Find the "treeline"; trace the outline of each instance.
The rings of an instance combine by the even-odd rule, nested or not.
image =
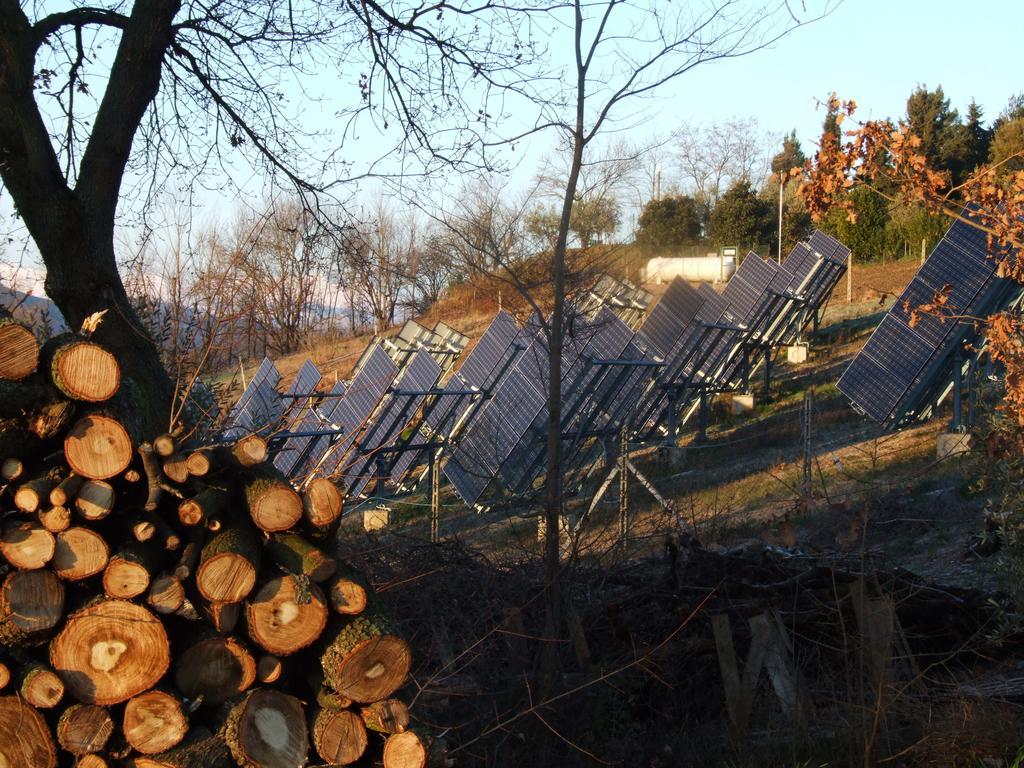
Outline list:
[[[807,159],[794,133],[784,137],[781,149],[767,161],[769,173],[757,178],[757,163],[736,163],[748,141],[743,138],[705,142],[702,156],[689,144],[681,145],[679,155],[679,181],[667,194],[648,201],[638,220],[636,243],[663,251],[701,244],[713,249],[728,245],[778,250],[779,178],[793,167],[803,166]],[[981,164],[994,163],[1003,171],[1020,170],[1024,165],[1018,155],[1024,148],[1024,94],[1013,96],[991,124],[986,124],[981,108],[972,101],[963,114],[953,107],[940,86],[932,91],[921,85],[908,97],[905,114],[899,118],[921,142],[921,151],[933,168],[946,175],[951,192]],[[947,221],[926,211],[922,205],[883,185],[875,191],[860,186],[849,193],[855,220],[851,220],[845,209],[836,208],[819,226],[851,247],[858,260],[887,260],[919,255],[923,243],[929,251],[949,225]],[[783,248],[786,252],[810,228],[810,219],[798,193],[799,181],[793,178],[783,188]],[[732,167],[740,172],[723,174],[729,183],[720,195],[698,182],[694,168],[731,168],[727,158],[733,158]],[[822,130],[842,137],[841,117],[834,111],[827,112]]]

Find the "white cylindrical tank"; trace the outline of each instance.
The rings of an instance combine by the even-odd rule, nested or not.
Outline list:
[[[649,260],[644,271],[644,282],[653,282],[659,284],[670,281],[677,277],[694,282],[706,282],[715,283],[727,281],[736,270],[736,257],[713,254],[701,257],[656,257]]]

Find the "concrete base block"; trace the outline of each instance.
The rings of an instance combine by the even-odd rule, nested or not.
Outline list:
[[[809,346],[805,343],[792,345],[787,347],[787,362],[793,365],[806,363],[809,356]]]
[[[391,521],[391,509],[384,507],[364,510],[363,515],[363,520],[364,530],[368,532],[380,531],[390,525]]]
[[[732,413],[735,415],[740,415],[752,412],[755,407],[755,400],[753,394],[734,394],[732,397]]]
[[[937,458],[942,459],[967,453],[972,449],[972,435],[968,433],[953,433],[943,433],[938,436],[937,445]]]

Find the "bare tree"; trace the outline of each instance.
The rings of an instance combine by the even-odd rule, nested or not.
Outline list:
[[[553,290],[553,311],[542,327],[548,341],[549,361],[545,504],[545,573],[546,637],[558,637],[561,627],[559,527],[562,510],[561,391],[563,339],[566,319],[566,252],[582,172],[600,136],[625,120],[634,120],[642,101],[655,95],[661,87],[706,63],[750,54],[777,40],[802,22],[785,2],[750,6],[724,0],[703,5],[623,2],[612,0],[590,4],[575,0],[569,8],[552,10],[566,39],[553,41],[554,47],[572,51],[573,60],[557,83],[537,93],[539,109],[537,124],[530,132],[555,131],[570,157],[561,202],[558,228],[551,244],[550,278]],[[557,645],[549,642],[541,659],[541,680],[546,687],[552,684],[557,658]]]
[[[368,222],[355,226],[353,234],[343,243],[338,253],[342,274],[356,291],[372,317],[375,332],[382,332],[396,322],[396,310],[411,290],[411,271],[408,267],[416,262],[418,231],[418,224],[414,216],[399,216],[381,199]]]
[[[151,406],[144,415],[146,431],[165,430],[173,389],[153,342],[134,313],[116,265],[113,230],[119,214],[136,213],[163,188],[190,187],[216,175],[230,183],[233,168],[248,179],[246,166],[313,199],[350,174],[386,171],[371,162],[354,171],[338,154],[338,139],[312,130],[293,98],[314,99],[326,65],[342,67],[340,82],[350,82],[356,70],[364,73],[341,106],[344,138],[358,134],[364,115],[377,122],[406,171],[425,172],[440,165],[478,164],[477,139],[501,113],[491,114],[492,96],[521,88],[520,68],[535,56],[528,16],[501,4],[449,2],[395,8],[367,0],[275,2],[271,0],[160,0],[71,2],[52,12],[41,2],[0,1],[0,177],[47,268],[47,292],[72,327],[99,309],[111,309],[97,337],[115,351]],[[336,95],[338,78],[324,89]],[[134,188],[122,198],[124,183]]]
[[[683,188],[710,207],[715,205],[721,193],[737,182],[748,182],[755,190],[761,187],[770,169],[770,148],[774,139],[760,128],[755,117],[737,118],[726,121],[703,124],[685,124],[673,133]]]

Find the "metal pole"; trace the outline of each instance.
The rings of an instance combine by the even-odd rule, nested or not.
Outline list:
[[[764,388],[766,396],[770,393],[771,381],[772,350],[771,347],[765,347],[764,354],[764,366],[765,370],[764,383]]]
[[[811,427],[813,408],[813,394],[812,390],[806,390],[802,415],[803,447],[803,472],[802,495],[809,502],[812,496],[812,452]]]
[[[921,251],[920,262],[922,266],[925,262],[926,258],[927,242],[927,238],[922,238],[921,245]]]
[[[706,386],[701,386],[699,390],[698,439],[701,443],[707,440],[707,425],[708,421],[707,406],[707,390]]]
[[[974,428],[975,422],[975,416],[978,382],[978,360],[976,356],[973,356],[969,364],[968,371],[968,406],[967,425],[968,429]]]
[[[627,548],[629,540],[628,477],[628,446],[627,433],[624,428],[621,433],[620,442],[619,494],[619,540],[623,549]]]
[[[847,276],[846,284],[847,302],[848,304],[852,303],[852,297],[853,295],[852,288],[853,256],[852,251],[848,256],[847,263],[846,278]]]
[[[436,453],[432,453],[429,466],[431,495],[431,530],[430,539],[432,543],[437,543],[439,539],[440,490],[440,473],[438,470],[438,458]]]
[[[779,196],[778,219],[778,252],[777,261],[781,266],[782,260],[783,211],[784,179],[781,170],[779,173]]]
[[[959,432],[962,427],[961,413],[962,409],[962,366],[963,360],[961,351],[958,349],[954,356],[952,415],[950,426],[950,432]]]

